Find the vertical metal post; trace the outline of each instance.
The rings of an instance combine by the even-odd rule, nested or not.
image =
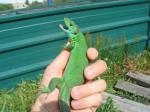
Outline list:
[[[52,4],[53,0],[47,0],[48,6],[48,7],[52,6],[53,2]]]
[[[150,21],[148,21],[148,26],[147,33],[148,39],[146,43],[146,46],[145,47],[149,49],[150,49],[149,46],[150,48]],[[149,19],[150,17],[150,2],[149,4]]]

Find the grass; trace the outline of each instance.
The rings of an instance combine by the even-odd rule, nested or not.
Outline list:
[[[14,8],[13,7],[12,4],[1,4],[0,2],[0,11],[10,10]]]
[[[148,75],[150,75],[150,62],[149,64],[150,60],[150,52],[145,50],[146,51],[142,52],[144,53],[138,56],[134,59],[134,57],[131,57],[127,58],[125,65],[128,70],[134,71],[138,71]]]
[[[149,69],[146,69],[150,67],[149,65],[150,59],[150,55],[147,54],[150,54],[150,51],[144,51],[143,54],[138,55],[133,57],[122,58],[120,58],[124,56],[119,56],[116,54],[117,55],[111,54],[110,53],[111,58],[108,58],[104,56],[103,59],[107,62],[108,66],[108,68],[107,72],[102,75],[102,78],[106,80],[108,85],[107,90],[107,92],[114,94],[118,94],[117,95],[125,97],[134,101],[139,102],[146,104],[148,104],[150,103],[148,99],[145,98],[134,94],[130,94],[126,92],[119,90],[114,89],[114,87],[116,83],[119,79],[123,79],[125,78],[124,75],[126,73],[130,70],[131,71],[131,70],[134,71],[138,71],[143,72],[147,71],[147,73],[149,73]],[[130,62],[131,58],[133,63],[130,63],[130,69],[128,67],[126,64]],[[142,61],[140,60],[145,60],[146,58],[146,61]],[[130,80],[129,78],[128,80]]]
[[[111,97],[108,97],[106,103],[102,104],[101,106],[97,108],[97,112],[117,112],[118,111],[116,107],[114,106],[113,101]]]
[[[107,72],[102,75],[102,78],[106,80],[108,85],[107,92],[121,96],[137,102],[140,102],[146,104],[150,104],[149,100],[148,99],[134,94],[130,94],[124,91],[118,90],[117,91],[114,87],[116,83],[119,79],[123,79],[125,80],[127,79],[123,76],[129,71],[138,71],[142,73],[146,73],[148,76],[150,73],[150,55],[150,51],[146,50],[143,51],[143,53],[134,55],[134,56],[127,53],[126,48],[127,50],[127,45],[126,47],[125,42],[121,42],[120,47],[119,47],[112,52],[111,47],[111,46],[106,49],[107,50],[102,50],[100,51],[102,55],[101,54],[101,58],[107,62],[108,68]],[[122,39],[123,41],[125,40],[123,39]],[[129,81],[131,80],[129,79],[128,79]],[[128,47],[130,47],[129,45]],[[136,47],[138,47],[137,45]]]
[[[107,92],[117,95],[125,97],[132,100],[146,104],[150,104],[150,102],[146,98],[138,96],[134,94],[130,94],[126,92],[122,91],[117,91],[119,90],[114,89],[114,86],[119,79],[123,79],[124,78],[124,74],[129,70],[144,72],[150,73],[149,71],[150,69],[150,51],[146,50],[141,54],[131,57],[127,55],[125,48],[127,47],[123,45],[112,51],[111,46],[108,46],[105,50],[103,49],[100,50],[100,55],[99,57],[107,62],[108,68],[107,72],[104,73],[101,78],[105,79],[106,80],[108,85],[107,90]],[[40,82],[41,78],[41,76],[39,79],[31,81],[24,81],[15,88],[16,89],[10,90],[4,90],[0,91],[0,111],[3,112],[26,112],[30,111],[31,107],[34,102],[35,101],[38,90],[38,86]],[[102,104],[102,106],[98,108],[97,112],[117,112],[117,109],[114,107],[113,102],[111,98],[108,98],[106,103],[104,104]],[[107,43],[101,43],[104,42],[104,41],[97,38],[97,42],[95,45],[95,47],[99,50],[98,48],[103,47],[100,45],[104,45]],[[88,38],[89,44],[90,45],[92,45],[90,38]],[[90,34],[87,34],[88,37],[90,37]],[[100,34],[98,34],[98,36],[103,36]],[[111,42],[108,42],[110,43],[106,45],[110,45]]]
[[[7,91],[9,90],[2,90],[0,93],[0,112],[26,112],[30,111],[31,107],[31,106],[33,103],[36,97],[36,95],[38,91],[38,86],[40,81],[40,77],[38,80],[28,81],[24,81],[20,84],[18,84],[18,85],[15,89],[11,90]]]

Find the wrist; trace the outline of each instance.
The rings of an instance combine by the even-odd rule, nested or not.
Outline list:
[[[43,108],[43,104],[41,100],[41,99],[45,98],[45,95],[44,94],[40,94],[36,100],[32,107],[31,112],[47,112],[46,109]]]
[[[41,109],[42,105],[38,97],[36,101],[34,104],[33,104],[31,112],[41,112]]]

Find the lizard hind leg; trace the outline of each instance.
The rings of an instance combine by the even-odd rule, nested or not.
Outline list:
[[[60,89],[62,85],[63,81],[63,79],[61,78],[52,78],[52,79],[49,84],[47,88],[46,86],[43,90],[44,93],[50,93],[51,92],[56,88]]]

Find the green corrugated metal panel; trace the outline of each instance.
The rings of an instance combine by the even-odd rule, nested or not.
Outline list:
[[[127,37],[128,44],[139,45],[140,50],[143,50],[145,46],[148,39],[148,24],[150,20],[149,14],[150,4],[150,0],[128,0],[124,1],[115,1],[98,3],[88,4],[78,6],[68,7],[58,9],[48,10],[36,12],[26,14],[22,14],[14,16],[1,17],[0,20],[0,88],[11,87],[16,84],[19,80],[29,78],[27,79],[33,78],[43,69],[44,69],[47,64],[61,51],[63,45],[66,41],[66,37],[63,32],[59,29],[58,25],[63,22],[63,17],[68,17],[72,19],[77,22],[83,32],[90,32],[94,35],[99,32],[103,33],[105,37],[112,37],[114,41],[114,46],[119,45],[115,42],[120,38],[118,37],[123,35]],[[142,38],[138,44],[134,38],[137,34]],[[7,85],[8,81],[10,83]]]

